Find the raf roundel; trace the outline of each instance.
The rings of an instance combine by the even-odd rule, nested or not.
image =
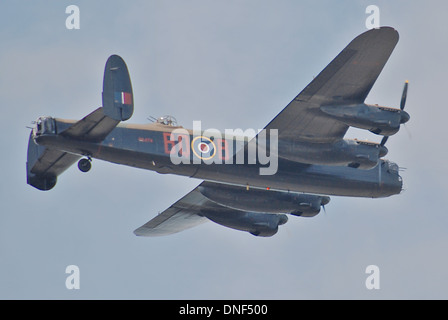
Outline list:
[[[214,143],[210,138],[202,136],[198,136],[193,139],[191,143],[191,147],[195,156],[203,160],[207,160],[211,159],[215,156],[216,152],[216,147]]]

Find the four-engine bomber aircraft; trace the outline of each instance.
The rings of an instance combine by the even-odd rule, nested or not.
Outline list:
[[[239,151],[232,149],[235,139],[210,137],[188,129],[187,134],[175,136],[170,134],[178,128],[172,117],[161,117],[156,122],[147,124],[121,124],[132,116],[134,104],[132,89],[127,66],[119,56],[113,54],[106,62],[102,98],[103,105],[81,120],[74,121],[42,116],[38,119],[29,137],[27,168],[27,183],[40,190],[51,190],[61,173],[77,161],[80,170],[86,172],[90,169],[92,158],[159,172],[187,176],[204,180],[201,184],[167,209],[133,232],[140,236],[157,236],[175,233],[209,220],[234,229],[245,231],[257,236],[273,236],[280,226],[288,221],[287,214],[308,217],[314,216],[331,200],[327,195],[376,198],[399,194],[403,188],[398,165],[382,158],[387,154],[386,140],[400,129],[400,125],[410,120],[409,114],[403,110],[407,92],[407,81],[404,87],[400,109],[366,104],[364,101],[398,41],[398,32],[389,26],[370,30],[358,36],[295,98],[264,128],[268,131],[276,128],[278,146],[268,152],[277,152],[278,169],[273,175],[262,175],[259,170],[266,165],[258,158],[253,162],[226,164],[204,162],[212,158],[226,159],[233,158],[241,152],[248,155],[248,139]],[[343,139],[350,126],[368,130],[384,137],[380,143]],[[178,152],[198,162],[174,164],[171,157],[173,149],[180,145],[184,146]],[[257,135],[253,141],[260,145]]]

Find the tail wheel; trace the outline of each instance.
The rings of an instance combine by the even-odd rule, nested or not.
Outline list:
[[[88,172],[91,168],[91,160],[84,158],[80,160],[79,159],[78,166],[79,170],[83,172]]]

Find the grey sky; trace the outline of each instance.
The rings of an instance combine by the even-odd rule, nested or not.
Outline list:
[[[446,23],[447,4],[443,1],[313,1],[126,1],[10,1],[1,2],[0,95],[2,99],[3,120],[0,138],[3,171],[0,186],[0,299],[325,299],[330,298],[381,299],[447,298],[448,241],[447,186],[446,112],[445,102],[448,41]],[[25,167],[29,125],[40,115],[79,119],[100,105],[104,65],[109,54],[120,54],[127,63],[134,88],[135,112],[130,122],[145,123],[148,116],[173,115],[185,127],[191,127],[193,120],[202,120],[202,128],[262,128],[276,115],[356,36],[365,31],[366,7],[375,3],[380,9],[381,25],[393,26],[400,34],[400,41],[366,101],[394,107],[398,106],[404,81],[410,81],[406,110],[411,114],[410,123],[387,142],[389,159],[406,168],[402,174],[407,190],[400,195],[384,199],[333,198],[326,211],[311,219],[291,217],[273,238],[264,239],[209,223],[169,237],[138,238],[131,232],[195,187],[200,181],[95,161],[90,172],[83,175],[75,166],[63,173],[53,191],[41,192],[27,185]],[[80,267],[81,290],[66,290],[65,267],[72,264]],[[65,8],[71,4],[79,5],[81,15],[81,30],[67,30]],[[365,268],[372,263],[380,268],[381,290],[367,290]],[[354,129],[348,136],[380,141],[380,137]]]

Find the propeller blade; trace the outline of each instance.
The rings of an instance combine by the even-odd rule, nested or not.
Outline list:
[[[378,183],[380,187],[382,184],[382,163],[384,163],[380,161],[378,164],[378,176],[379,178]]]
[[[404,85],[401,99],[400,104],[400,108],[402,112],[401,113],[401,117],[400,124],[402,124],[406,123],[409,119],[410,118],[408,113],[404,111],[403,110],[405,106],[407,96],[408,86],[408,80],[406,80]],[[384,136],[381,141],[380,144],[380,146],[384,147],[384,146],[387,141],[389,137],[390,136]]]
[[[408,82],[407,79],[404,85],[403,91],[400,104],[400,109],[403,110],[405,106],[407,96],[408,86]]]

